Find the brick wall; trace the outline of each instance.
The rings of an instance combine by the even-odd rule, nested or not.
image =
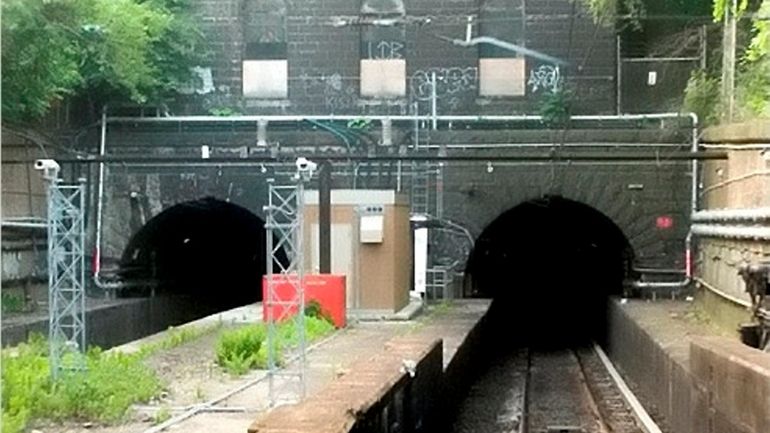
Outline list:
[[[423,114],[430,111],[430,76],[437,73],[439,113],[485,113],[536,112],[543,92],[542,78],[553,77],[553,68],[539,60],[528,58],[526,62],[527,95],[514,97],[479,97],[479,56],[516,56],[488,45],[465,47],[454,45],[449,39],[465,39],[467,16],[475,19],[473,36],[491,36],[563,59],[570,64],[560,68],[559,76],[574,86],[579,103],[574,110],[579,113],[608,113],[614,110],[615,41],[613,29],[596,27],[580,3],[567,0],[538,1],[468,0],[422,0],[406,2],[404,20],[394,31],[403,33],[403,43],[393,55],[406,60],[406,96],[392,99],[361,98],[359,90],[361,50],[363,33],[383,30],[369,24],[353,24],[361,16],[361,2],[346,0],[305,0],[298,2],[279,0],[194,0],[193,5],[212,54],[210,64],[213,80],[213,91],[181,100],[175,112],[204,113],[211,109],[230,108],[242,113],[399,114],[412,112],[415,102]],[[289,91],[287,100],[242,98],[241,64],[247,44],[255,32],[254,27],[270,29],[259,38],[285,43],[287,50]]]

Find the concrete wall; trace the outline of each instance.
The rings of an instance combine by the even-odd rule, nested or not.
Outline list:
[[[107,348],[140,338],[179,324],[216,312],[216,309],[201,304],[199,299],[180,297],[157,297],[153,298],[126,299],[88,307],[86,315],[86,344]],[[11,346],[24,341],[33,333],[48,335],[48,316],[39,314],[33,317],[4,321],[2,329],[2,345]]]
[[[702,330],[696,333],[682,328],[671,320],[665,306],[659,308],[667,319],[659,320],[644,312],[630,312],[617,302],[611,302],[610,309],[608,352],[625,377],[635,388],[649,411],[663,418],[672,433],[757,433],[770,431],[770,355],[744,345],[733,339],[702,335],[708,333]]]
[[[350,367],[350,372],[333,382],[322,391],[293,406],[283,406],[272,411],[264,418],[256,421],[247,429],[251,433],[263,433],[288,431],[305,432],[392,432],[395,425],[402,432],[434,431],[439,417],[440,386],[442,370],[442,340],[432,341],[402,337],[390,341],[383,352]],[[404,366],[404,359],[413,362],[413,376]]]
[[[747,347],[739,342],[715,337],[694,339],[690,351],[690,365],[692,373],[698,385],[699,397],[705,401],[707,408],[708,432],[770,432],[770,355]]]
[[[701,209],[746,209],[770,206],[770,157],[760,146],[770,146],[770,121],[756,121],[739,124],[710,128],[704,131],[703,140],[707,146],[722,147],[728,153],[728,159],[723,161],[709,161],[703,165],[703,186],[701,190]],[[713,290],[723,293],[745,305],[750,302],[743,280],[737,273],[740,265],[770,261],[770,243],[763,241],[711,237],[699,239],[696,274],[705,290]],[[705,303],[711,313],[719,317],[718,306],[713,303]],[[725,324],[732,327],[738,325],[734,319]],[[747,312],[740,322],[749,321]],[[767,225],[767,220],[758,224]]]
[[[3,227],[2,232],[2,284],[4,289],[15,287],[26,292],[30,283],[38,283],[46,278],[46,229],[35,229]],[[20,218],[27,219],[33,218],[38,220],[46,218],[46,189],[41,173],[33,168],[32,164],[4,164],[2,168],[2,194],[2,221],[8,221]],[[40,148],[31,141],[4,128],[2,135],[2,161],[17,160],[31,160],[45,156]],[[22,297],[31,293],[23,293]]]
[[[447,312],[433,315],[417,330],[390,340],[381,351],[352,365],[346,374],[338,378],[325,388],[297,405],[280,407],[253,422],[248,433],[281,433],[290,431],[295,433],[392,432],[448,432],[452,414],[484,360],[487,341],[483,340],[485,322],[484,317],[489,304],[482,301],[464,301],[453,304]]]

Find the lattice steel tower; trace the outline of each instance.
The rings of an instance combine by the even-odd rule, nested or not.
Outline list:
[[[268,331],[268,358],[269,402],[271,407],[277,405],[283,401],[289,402],[302,400],[306,392],[306,343],[304,305],[305,301],[304,268],[304,183],[310,180],[316,168],[315,164],[300,157],[297,161],[297,172],[294,177],[295,184],[290,186],[276,186],[269,180],[268,205],[264,207],[266,234],[266,272],[267,288],[264,302],[267,313],[266,319]],[[297,342],[296,361],[279,368],[278,350],[278,323],[288,319],[291,317]],[[280,377],[285,378],[284,389],[290,389],[294,380],[298,389],[295,393],[287,392],[288,396],[282,399],[279,394],[279,385],[275,380]]]
[[[52,376],[57,379],[64,370],[80,370],[85,368],[86,323],[85,318],[85,270],[84,247],[85,236],[84,223],[84,183],[74,184],[63,184],[59,178],[59,166],[54,160],[37,160],[34,168],[41,170],[48,185],[47,191],[48,259],[49,294],[49,329],[50,363]]]

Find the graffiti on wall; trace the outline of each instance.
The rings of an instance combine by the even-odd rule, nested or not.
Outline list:
[[[532,92],[536,92],[540,90],[554,92],[558,91],[561,87],[562,83],[562,77],[558,66],[550,65],[542,65],[531,70],[527,85],[531,87]]]
[[[394,40],[378,40],[376,41],[369,41],[365,43],[364,49],[366,58],[371,59],[383,60],[404,59],[405,44],[402,42]]]
[[[433,81],[433,76],[435,73],[436,85],[436,97],[441,98],[450,97],[465,92],[475,91],[478,86],[478,67],[436,67],[434,68],[422,69],[415,72],[410,79],[412,93],[417,100],[430,100],[432,97]]]
[[[358,95],[358,88],[354,83],[344,79],[340,73],[325,74],[319,71],[311,70],[299,76],[305,95],[322,94],[324,107],[332,113],[355,107],[357,103]]]

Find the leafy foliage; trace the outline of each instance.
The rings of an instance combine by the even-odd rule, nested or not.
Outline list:
[[[643,0],[582,0],[591,13],[595,23],[608,27],[614,26],[618,20],[618,15],[625,15],[630,18],[625,20],[634,28],[640,28],[640,18],[645,15],[645,6]]]
[[[735,119],[744,119],[770,116],[770,23],[764,17],[770,14],[770,0],[763,0],[759,6],[756,17],[751,22],[750,28],[742,27],[750,32],[750,42],[742,48],[740,64],[736,66]],[[720,82],[716,79],[704,75],[692,78],[685,94],[685,108],[698,112],[700,110],[707,112],[705,119],[715,121],[718,117],[722,107],[726,105],[726,101],[721,101],[719,93],[714,91],[714,87]],[[726,12],[732,7],[732,0],[713,0],[712,9],[714,21],[724,20]],[[753,4],[747,0],[740,0],[733,14],[739,19]],[[706,95],[711,95],[710,103]],[[745,21],[739,21],[740,25]]]
[[[720,100],[720,83],[718,79],[710,77],[705,71],[699,70],[694,70],[688,81],[685,91],[683,106],[683,111],[696,113],[701,121],[707,124],[715,122],[718,118],[720,110],[719,104],[715,102]]]
[[[0,303],[3,313],[18,312],[24,311],[25,307],[25,298],[21,295],[3,292],[1,296]]]
[[[305,307],[304,311],[306,316],[311,317],[318,319],[323,319],[333,325],[333,320],[329,312],[324,310],[320,303],[314,299],[309,301]]]
[[[8,433],[22,432],[31,419],[40,418],[55,420],[67,418],[80,418],[108,422],[119,421],[125,414],[132,403],[146,401],[161,392],[161,385],[156,375],[140,361],[142,356],[117,353],[105,353],[98,349],[90,349],[87,355],[87,369],[83,374],[70,373],[55,381],[51,378],[45,338],[37,335],[15,348],[2,350],[2,431]]]
[[[252,369],[263,369],[267,367],[267,330],[265,322],[223,332],[217,343],[216,350],[216,362],[232,375],[242,375]],[[294,322],[290,320],[277,325],[276,359],[279,364],[283,362],[283,355],[285,350],[298,346],[299,340]],[[329,320],[319,317],[307,316],[305,320],[306,336],[307,341],[314,341],[332,332],[334,327]]]
[[[221,336],[216,347],[216,360],[218,364],[234,375],[241,375],[253,368],[264,367],[266,358],[264,355],[263,344],[266,338],[266,328],[260,324],[225,332]]]
[[[713,0],[712,14],[715,21],[720,21],[724,19],[726,12],[732,8],[733,0]],[[737,16],[739,16],[744,13],[747,9],[749,5],[749,0],[739,0],[737,6],[737,10],[732,12]]]
[[[5,118],[12,121],[28,121],[43,116],[54,102],[70,95],[80,95],[101,103],[116,99],[141,103],[162,97],[191,80],[191,67],[202,62],[204,58],[201,50],[202,38],[186,12],[186,1],[171,0],[7,0],[2,3],[2,82],[3,92],[2,111]]]
[[[744,117],[759,116],[770,117],[770,21],[760,18],[770,16],[770,0],[763,0],[757,13],[759,17],[752,21],[752,37],[743,57],[738,76],[737,100],[739,105],[745,112]]]
[[[574,97],[572,92],[561,85],[556,91],[544,93],[540,102],[539,114],[542,116],[542,123],[551,128],[562,128],[566,126],[570,119],[572,111],[572,105]]]

